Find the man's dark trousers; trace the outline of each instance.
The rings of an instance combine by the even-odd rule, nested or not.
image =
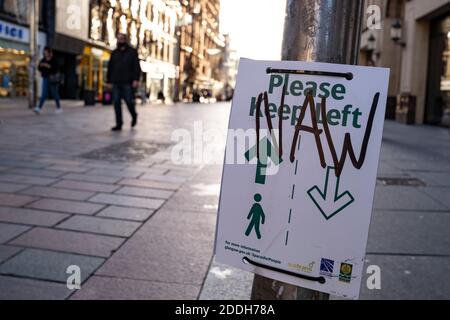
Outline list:
[[[113,84],[113,97],[116,119],[116,123],[118,127],[122,127],[123,123],[123,119],[121,101],[123,99],[127,106],[132,118],[135,119],[137,116],[136,110],[133,97],[134,92],[131,84]]]

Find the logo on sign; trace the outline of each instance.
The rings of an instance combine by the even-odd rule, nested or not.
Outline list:
[[[322,258],[321,260],[320,269],[320,275],[331,277],[333,273],[334,269],[334,261],[329,259]]]
[[[315,262],[312,262],[307,265],[303,265],[291,263],[288,263],[288,266],[291,268],[299,270],[300,272],[307,273],[312,273],[314,268]]]
[[[345,263],[341,263],[339,278],[340,281],[343,282],[350,283],[351,281],[351,279],[353,267],[351,264]]]

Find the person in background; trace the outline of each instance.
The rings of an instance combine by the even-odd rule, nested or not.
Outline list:
[[[50,91],[52,95],[55,100],[57,109],[55,113],[61,113],[62,111],[60,103],[59,89],[60,75],[58,66],[57,62],[53,56],[53,50],[49,47],[44,47],[44,56],[37,67],[40,72],[42,77],[42,91],[40,99],[39,104],[34,110],[34,112],[39,115]]]
[[[113,51],[108,65],[107,74],[107,81],[108,85],[112,85],[113,98],[116,120],[116,126],[112,128],[112,131],[122,131],[123,121],[121,102],[123,98],[125,102],[132,118],[131,128],[137,126],[138,115],[136,111],[134,95],[134,90],[138,88],[141,71],[137,50],[133,48],[129,45],[127,34],[118,34],[117,39],[117,48]]]

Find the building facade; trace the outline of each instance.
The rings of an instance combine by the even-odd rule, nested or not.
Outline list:
[[[0,97],[16,98],[17,97],[26,97],[28,90],[29,72],[28,68],[29,62],[29,43],[30,39],[27,4],[28,0],[0,0]],[[40,29],[38,37],[38,46],[41,54],[47,42],[48,20],[45,13],[48,7],[46,2],[42,2],[40,9]],[[40,83],[38,83],[38,88],[40,87]]]
[[[80,82],[90,90],[96,90],[96,95],[100,100],[104,90],[107,65],[112,51],[116,46],[116,34],[120,32],[128,35],[132,46],[137,48],[141,62],[141,68],[143,72],[141,91],[146,93],[152,100],[156,100],[160,92],[169,99],[172,95],[176,77],[176,67],[173,53],[176,42],[175,33],[175,27],[179,5],[175,2],[159,0],[124,0],[120,1],[102,0],[92,0],[90,4],[90,21],[89,40],[80,63]]]
[[[140,91],[153,101],[164,97],[165,101],[186,99],[191,101],[195,98],[193,92],[205,89],[212,91],[222,89],[219,69],[224,37],[218,32],[219,1],[124,0],[91,0],[84,16],[89,17],[89,21],[81,21],[89,28],[67,38],[67,30],[61,33],[58,22],[61,18],[57,18],[55,35],[63,34],[64,44],[73,43],[71,53],[76,55],[75,67],[71,67],[64,78],[72,78],[67,88],[72,88],[72,92],[66,96],[83,98],[88,95],[94,95],[96,100],[100,101],[104,99],[106,70],[110,55],[116,44],[116,36],[118,32],[128,34],[132,46],[138,49],[143,74]],[[67,21],[67,9],[75,0],[66,0],[60,4],[57,0],[56,15]],[[65,50],[65,60],[74,61],[74,56],[66,56],[69,50]],[[57,45],[57,41],[52,41],[52,46],[61,47]]]
[[[366,24],[362,35],[360,64],[371,65],[391,68],[391,75],[389,93],[388,112],[387,116],[406,123],[441,125],[450,126],[450,2],[446,0],[431,0],[427,1],[415,0],[406,1],[402,0],[368,0],[365,7],[369,9],[368,17],[370,13],[370,6],[375,6],[380,8],[381,19],[380,28],[373,28],[373,25]]]
[[[198,101],[203,95],[216,96],[223,92],[224,86],[221,70],[220,70],[225,44],[225,39],[219,30],[220,0],[181,0],[182,11],[178,27],[179,41],[179,82],[178,99],[190,101]]]
[[[223,94],[227,80],[223,71],[227,54],[226,49],[225,38],[219,31],[220,0],[89,0],[41,0],[41,31],[39,43],[41,49],[46,45],[52,47],[61,72],[60,96],[64,99],[81,99],[97,101],[106,101],[110,95],[106,86],[106,72],[111,53],[116,48],[116,36],[118,32],[128,34],[132,46],[137,48],[141,62],[142,75],[140,93],[152,101],[164,97],[166,101],[199,101],[201,96],[217,97]],[[28,34],[27,6],[28,0],[0,0],[0,96],[17,96],[26,95],[28,79],[25,75],[29,59],[28,50],[29,32]]]

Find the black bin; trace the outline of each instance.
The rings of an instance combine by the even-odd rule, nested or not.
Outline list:
[[[95,91],[93,90],[86,90],[84,93],[84,98],[85,106],[94,106],[96,101],[95,100]]]

